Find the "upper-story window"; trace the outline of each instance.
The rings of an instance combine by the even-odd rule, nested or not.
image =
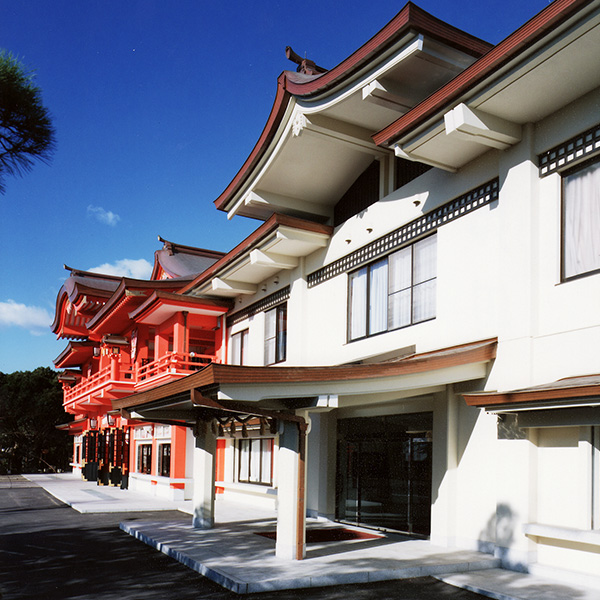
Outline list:
[[[286,357],[287,327],[287,304],[285,303],[265,312],[265,364],[268,365],[285,361]]]
[[[436,262],[437,235],[432,235],[349,274],[348,336],[351,341],[428,320],[434,318],[436,313]]]
[[[563,258],[562,273],[563,280],[569,279],[593,272],[600,271],[600,160],[566,173],[563,177],[563,219],[562,254]]]
[[[247,365],[248,339],[249,329],[244,330],[236,333],[231,336],[231,365]]]

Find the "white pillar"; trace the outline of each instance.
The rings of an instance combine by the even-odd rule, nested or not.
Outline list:
[[[458,440],[458,400],[453,391],[453,385],[448,385],[445,393],[437,394],[435,400],[433,432],[433,445],[431,531],[430,538],[432,543],[446,547],[456,546],[457,528],[457,492]]]
[[[278,459],[278,496],[276,557],[289,560],[300,559],[305,556],[305,531],[304,496],[305,492],[304,479],[304,441],[299,438],[306,435],[304,429],[300,432],[298,424],[294,422],[284,422],[284,434],[280,435]]]
[[[193,476],[193,527],[201,529],[211,529],[214,525],[214,497],[216,438],[208,421],[199,421],[194,433],[195,437]]]

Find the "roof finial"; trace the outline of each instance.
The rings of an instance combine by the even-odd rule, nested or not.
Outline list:
[[[304,59],[294,52],[290,46],[286,46],[286,58],[287,58],[298,65],[296,71],[300,73],[311,75],[318,75],[326,72],[328,70],[315,64],[315,62],[306,58],[306,52]]]

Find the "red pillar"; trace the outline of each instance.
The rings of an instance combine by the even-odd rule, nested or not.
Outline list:
[[[186,468],[186,427],[176,426],[172,426],[171,431],[171,478],[185,478]]]

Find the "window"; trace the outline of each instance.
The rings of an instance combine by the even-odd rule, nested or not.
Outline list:
[[[231,335],[231,365],[247,365],[248,333],[250,332],[247,329]]]
[[[158,475],[168,477],[170,476],[171,450],[171,443],[164,443],[159,445],[158,454]]]
[[[354,340],[435,318],[436,311],[436,236],[432,235],[349,274],[349,305],[348,334],[349,340]]]
[[[239,458],[238,471],[238,482],[253,483],[268,485],[272,484],[273,439],[265,438],[258,439],[242,439],[238,440],[238,454]]]
[[[151,474],[152,448],[152,444],[140,444],[138,448],[138,472],[145,474]]]
[[[265,312],[265,319],[266,323],[265,330],[265,364],[268,365],[285,361],[286,357],[287,317],[287,304],[282,304],[271,310]]]
[[[600,202],[600,161],[567,173],[563,178],[563,238],[562,243],[563,267],[562,271],[563,279],[568,279],[592,272],[600,271]]]

